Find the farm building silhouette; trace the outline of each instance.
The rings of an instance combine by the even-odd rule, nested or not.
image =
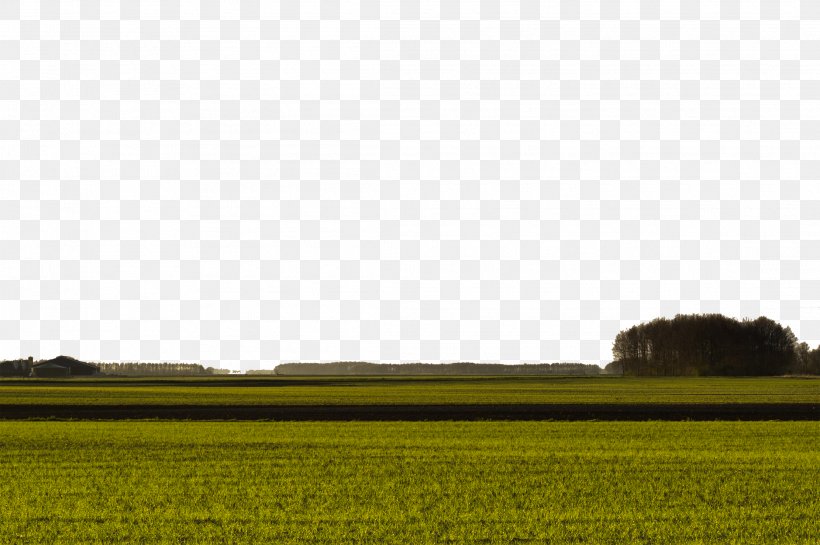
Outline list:
[[[100,373],[99,367],[93,364],[87,363],[68,356],[61,355],[50,360],[41,361],[33,365],[31,371],[31,376],[36,377],[50,377],[92,376]]]

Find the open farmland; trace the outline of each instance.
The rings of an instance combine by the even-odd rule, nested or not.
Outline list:
[[[820,379],[783,378],[630,378],[524,377],[369,377],[233,378],[13,380],[0,381],[0,418],[101,418],[105,419],[136,418],[319,420],[336,419],[345,420],[604,419],[628,420],[635,419],[820,419]]]
[[[820,531],[820,422],[591,422],[297,423],[243,422],[0,422],[0,542],[5,543],[380,543],[675,543],[814,544]]]
[[[61,379],[0,379],[0,404],[81,404],[100,405],[155,404],[276,405],[410,404],[609,403],[820,403],[820,379],[788,378],[701,378],[543,377],[523,376],[519,377],[339,377],[265,378],[238,377],[226,378],[139,378]]]

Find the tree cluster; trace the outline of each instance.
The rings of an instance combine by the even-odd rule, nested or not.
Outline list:
[[[200,364],[163,362],[157,363],[133,362],[115,362],[111,363],[96,363],[102,373],[107,375],[132,376],[206,376],[218,374],[223,374],[220,369],[216,369],[209,367],[205,367]]]
[[[791,373],[817,373],[820,369],[820,347],[812,352],[805,343],[800,344],[791,330],[766,317],[738,320],[718,314],[678,315],[671,319],[661,318],[637,325],[618,333],[613,344],[613,361],[607,368],[607,372],[628,375],[653,376],[702,375],[753,376],[776,375]]]
[[[7,360],[0,362],[0,377],[27,377],[30,375],[33,361],[24,359],[19,359],[17,360]]]
[[[820,375],[820,345],[816,348],[812,350],[807,343],[801,342],[797,347],[797,351],[795,368],[795,372],[802,374],[809,374]]]

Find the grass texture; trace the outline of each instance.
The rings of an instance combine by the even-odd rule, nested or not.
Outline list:
[[[132,422],[0,422],[0,542],[6,544],[41,543],[76,543],[481,544],[566,543],[611,544],[632,543],[815,544],[820,531],[820,422],[472,422],[410,423]]]

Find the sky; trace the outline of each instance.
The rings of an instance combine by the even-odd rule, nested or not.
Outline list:
[[[71,356],[97,361],[190,361],[239,370],[269,368],[282,361],[385,361],[582,362],[606,364],[616,332],[637,323],[678,313],[717,312],[739,318],[768,315],[814,347],[820,340],[820,3],[813,0],[509,2],[470,1],[232,2],[11,0],[0,3],[0,358]]]

